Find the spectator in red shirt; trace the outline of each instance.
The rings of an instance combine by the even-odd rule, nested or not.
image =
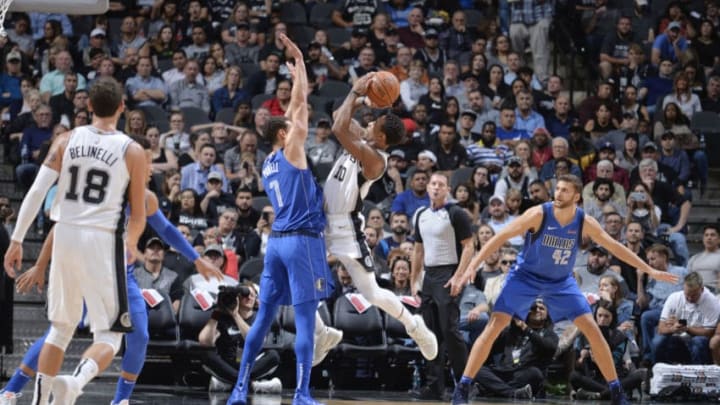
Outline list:
[[[290,101],[291,90],[292,86],[289,80],[279,80],[274,97],[266,101],[261,105],[270,111],[271,116],[284,116]]]

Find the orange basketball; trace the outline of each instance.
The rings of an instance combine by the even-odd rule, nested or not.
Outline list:
[[[372,102],[375,107],[382,108],[387,108],[392,106],[399,96],[400,90],[400,85],[398,80],[393,74],[386,71],[382,71],[376,73],[367,90],[367,96]]]

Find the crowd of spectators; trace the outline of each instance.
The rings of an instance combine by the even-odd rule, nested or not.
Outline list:
[[[284,48],[276,34],[287,33],[304,48],[313,100],[306,156],[321,183],[341,150],[332,133],[332,105],[359,76],[382,70],[391,71],[400,82],[400,96],[391,110],[403,118],[407,135],[404,142],[388,151],[388,171],[370,187],[364,201],[365,233],[381,285],[403,296],[410,296],[409,276],[415,240],[414,213],[430,201],[426,188],[432,172],[441,171],[451,175],[452,200],[471,216],[476,249],[529,207],[551,200],[557,177],[570,172],[584,180],[582,207],[612,235],[656,268],[685,277],[677,286],[646,279],[602,248],[588,243],[576,264],[576,276],[613,351],[619,373],[632,389],[644,378],[636,372],[660,360],[688,364],[720,364],[719,291],[720,241],[716,225],[704,228],[703,251],[691,256],[686,242],[693,192],[706,193],[709,163],[703,137],[690,125],[695,114],[720,111],[720,12],[718,0],[581,0],[569,2],[538,0],[459,0],[455,1],[359,0],[290,2],[266,0],[110,0],[110,11],[97,17],[41,13],[10,13],[5,20],[8,37],[0,37],[0,100],[6,161],[14,165],[19,189],[28,189],[55,135],[92,121],[87,105],[87,88],[100,77],[113,76],[124,84],[126,111],[119,130],[150,139],[153,156],[151,188],[158,194],[162,210],[200,252],[220,261],[228,278],[242,279],[242,265],[263,256],[274,217],[261,182],[261,165],[272,146],[262,137],[267,118],[285,114],[291,89]],[[484,394],[524,398],[543,395],[549,364],[572,357],[565,368],[579,399],[607,396],[589,350],[571,326],[551,320],[541,299],[525,319],[516,319],[498,342],[496,362],[485,366],[478,377]],[[524,240],[518,236],[484,263],[474,284],[463,295],[458,325],[467,345],[478,335]],[[145,263],[135,271],[141,286],[165,291],[176,306],[191,287],[192,265],[149,235],[143,243]],[[582,56],[581,65],[551,66],[553,52],[561,52],[569,42]],[[338,265],[338,297],[353,291],[352,281]],[[376,112],[365,108],[354,117],[365,127]],[[590,90],[587,95],[569,91],[571,79]],[[200,336],[209,345],[218,339],[214,328]],[[42,212],[38,217],[39,231],[48,224]],[[221,353],[211,361],[233,363]]]

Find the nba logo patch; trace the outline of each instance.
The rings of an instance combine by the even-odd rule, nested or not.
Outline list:
[[[316,290],[321,291],[325,290],[324,289],[325,282],[324,278],[320,278],[316,280],[315,284]]]

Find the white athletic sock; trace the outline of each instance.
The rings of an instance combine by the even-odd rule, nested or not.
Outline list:
[[[406,330],[411,332],[415,330],[418,325],[416,320],[411,312],[405,308],[401,302],[400,304],[402,307],[402,311],[397,318],[405,326]]]
[[[86,358],[81,360],[77,367],[74,371],[72,377],[78,382],[81,389],[86,385],[94,378],[96,377],[99,371],[99,368],[96,362],[91,358]]]
[[[33,398],[32,404],[37,405],[47,405],[48,403],[52,388],[55,377],[44,374],[38,372],[36,376],[35,383],[34,397]]]

